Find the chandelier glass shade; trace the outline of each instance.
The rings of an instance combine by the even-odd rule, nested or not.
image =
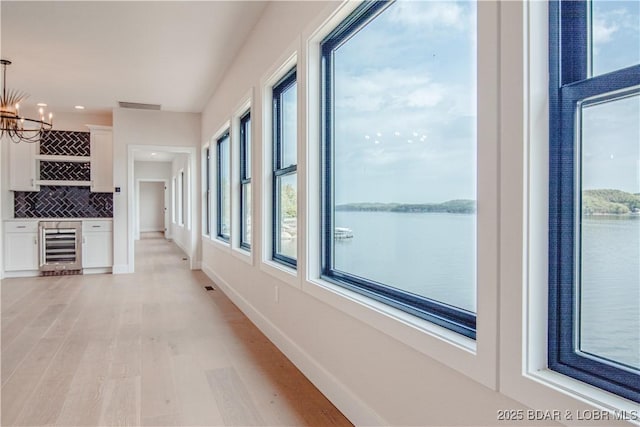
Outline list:
[[[6,67],[12,62],[1,58],[0,63],[2,66],[2,80],[3,86],[0,101],[0,138],[7,136],[14,143],[25,142],[35,143],[39,141],[43,131],[52,129],[52,112],[48,116],[48,121],[45,120],[45,114],[43,106],[39,108],[39,119],[25,117],[20,115],[20,104],[29,96],[23,91],[8,89],[6,83]]]

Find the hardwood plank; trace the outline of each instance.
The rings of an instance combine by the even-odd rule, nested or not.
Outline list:
[[[126,377],[128,378],[112,379],[108,380],[105,386],[104,399],[99,425],[104,426],[141,426],[140,406],[141,398],[140,377]]]
[[[97,425],[100,420],[104,396],[104,391],[107,380],[107,374],[115,345],[115,339],[111,339],[90,341],[67,393],[62,411],[55,424],[62,426]]]
[[[58,352],[45,372],[42,379],[32,395],[28,399],[16,421],[16,425],[43,425],[55,423],[62,409],[65,398],[78,365],[88,344],[86,340],[71,340],[66,341],[62,348]]]
[[[218,369],[206,371],[207,378],[211,389],[223,418],[225,425],[252,426],[261,426],[266,424],[255,406],[241,379],[236,372],[234,368],[221,368]]]
[[[223,425],[223,418],[218,408],[216,400],[210,389],[206,373],[191,352],[175,355],[173,355],[171,359],[174,375],[174,379],[177,393],[179,398],[181,411],[181,423],[185,425],[199,425],[204,426]]]

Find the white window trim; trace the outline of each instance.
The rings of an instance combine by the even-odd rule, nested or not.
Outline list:
[[[302,93],[301,84],[303,77],[298,59],[300,48],[300,38],[297,38],[284,52],[260,80],[260,98],[258,101],[262,107],[262,140],[261,207],[262,211],[261,220],[261,259],[260,266],[261,270],[284,282],[296,288],[301,288],[301,277],[300,268],[303,263],[301,256],[304,240],[303,233],[298,233],[297,250],[297,269],[292,268],[271,259],[272,253],[272,198],[273,194],[272,181],[273,165],[272,110],[273,98],[272,94],[274,85],[288,72],[295,66],[297,70],[296,80],[298,99],[297,159],[298,169],[296,174],[298,181],[297,209],[301,213],[302,197],[300,189],[302,188],[301,175],[305,172],[300,169],[300,161],[303,157],[301,151],[305,142],[300,124],[304,116],[304,104],[300,102]],[[298,226],[300,230],[304,229],[299,215]]]
[[[209,218],[206,217],[206,200],[207,178],[206,173],[207,163],[209,163],[209,189],[212,190],[211,181],[212,170],[211,165],[211,158],[206,158],[207,149],[209,149],[209,156],[211,157],[211,147],[210,143],[207,143],[202,146],[201,153],[202,162],[201,163],[201,172],[202,192],[201,196],[202,200],[201,207],[202,205],[201,214],[202,215],[201,222],[201,234],[203,238],[210,238],[212,228],[211,225],[212,214],[211,205],[211,194],[209,201]],[[207,224],[207,220],[209,223],[209,234],[206,234]]]
[[[498,77],[495,72],[498,62],[496,43],[498,36],[498,6],[496,2],[478,2],[478,38],[479,42],[478,63],[478,98],[483,105],[478,110],[478,199],[483,208],[478,211],[478,304],[477,340],[472,340],[438,326],[320,279],[320,199],[313,197],[305,200],[308,214],[306,227],[308,259],[305,277],[302,287],[305,292],[389,335],[422,353],[454,369],[492,389],[497,391],[498,315],[498,192],[499,165],[497,160],[498,146]],[[308,111],[306,135],[309,147],[306,156],[306,170],[299,173],[308,177],[305,194],[320,194],[320,103],[319,83],[320,75],[320,41],[357,7],[360,3],[345,3],[340,8],[328,7],[323,22],[313,23],[303,37],[307,45],[304,70],[299,67],[299,76],[308,78],[306,107]]]
[[[230,134],[229,137],[231,138],[231,120],[226,120],[218,129],[210,140],[210,146],[215,148],[209,153],[211,153],[212,171],[211,175],[212,187],[211,207],[212,211],[212,222],[211,231],[209,239],[217,248],[230,252],[231,250],[231,243],[220,239],[217,235],[218,213],[218,197],[217,193],[218,189],[218,159],[217,140],[228,130]],[[230,224],[233,228],[233,218],[230,218]]]
[[[250,265],[253,265],[253,256],[256,238],[252,234],[251,251],[240,246],[241,240],[241,221],[240,214],[241,206],[240,193],[239,189],[240,185],[240,118],[248,111],[250,111],[251,117],[251,126],[253,130],[255,120],[253,118],[254,113],[251,109],[253,104],[253,87],[240,99],[242,99],[235,108],[231,122],[231,172],[232,178],[231,183],[232,187],[231,224],[231,240],[232,252],[234,256]],[[255,186],[252,179],[251,192],[252,207],[254,199]],[[251,216],[252,224],[255,224],[255,217],[254,213],[255,209],[252,209]],[[250,153],[252,168],[255,162],[254,162],[253,152]],[[253,139],[255,134],[252,130],[251,134]],[[251,146],[253,151],[254,143],[253,140]],[[251,174],[253,178],[254,174],[252,169]]]

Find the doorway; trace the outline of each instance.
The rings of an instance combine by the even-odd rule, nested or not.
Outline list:
[[[140,239],[140,233],[159,232],[166,238],[170,238],[169,233],[169,208],[168,203],[170,199],[168,195],[168,186],[166,180],[138,180],[136,188],[137,199],[136,202],[137,209],[136,238]]]

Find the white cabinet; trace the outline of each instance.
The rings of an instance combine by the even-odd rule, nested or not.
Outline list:
[[[4,248],[5,271],[9,272],[14,271],[37,271],[39,268],[38,222],[36,221],[5,221]]]
[[[83,220],[82,241],[82,263],[83,269],[102,268],[111,268],[113,264],[113,245],[112,220]]]
[[[88,125],[90,132],[91,170],[91,192],[114,192],[113,179],[113,155],[112,132],[112,128],[107,126]]]
[[[38,178],[38,163],[35,158],[39,151],[39,143],[27,143],[25,142],[15,143],[8,141],[1,141],[9,145],[9,189],[15,191],[39,191],[39,187],[36,182]]]

